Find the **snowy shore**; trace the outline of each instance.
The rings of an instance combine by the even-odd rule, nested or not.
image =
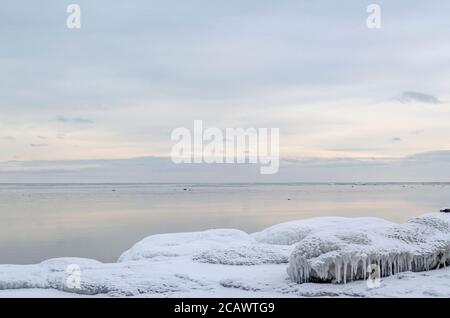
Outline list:
[[[75,258],[51,259],[35,265],[0,265],[0,297],[105,297],[124,296],[147,297],[450,297],[450,256],[450,214],[434,213],[414,218],[403,224],[398,224],[375,218],[347,218],[331,217],[310,219],[279,224],[257,233],[249,234],[239,230],[219,229],[200,232],[154,235],[144,239],[123,253],[116,263],[102,263],[95,260]],[[381,285],[370,289],[365,279],[368,275],[366,269],[369,264],[378,264],[381,276]]]

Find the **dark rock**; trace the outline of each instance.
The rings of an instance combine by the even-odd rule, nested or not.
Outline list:
[[[450,208],[444,208],[446,209],[441,209],[440,212],[446,213],[450,213]]]

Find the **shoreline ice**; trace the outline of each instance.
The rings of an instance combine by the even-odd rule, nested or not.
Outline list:
[[[199,232],[152,235],[142,240],[121,255],[116,263],[102,263],[95,260],[76,258],[59,258],[32,265],[0,265],[0,297],[109,297],[126,296],[149,297],[450,297],[450,267],[445,268],[450,259],[450,214],[433,213],[414,218],[403,224],[398,224],[376,218],[354,218],[326,217],[309,219],[278,224],[256,233],[248,234],[240,230],[218,229]],[[366,265],[373,262],[380,264],[382,277],[379,288],[368,288],[364,278]],[[71,264],[80,267],[79,286],[72,286],[67,283],[70,275],[66,269]]]
[[[290,257],[288,273],[292,280],[299,283],[310,282],[326,282],[345,283],[349,281],[365,279],[368,277],[368,266],[372,269],[374,264],[381,277],[391,276],[395,274],[408,271],[419,272],[445,267],[450,264],[450,216],[443,213],[431,213],[414,218],[402,224],[396,224],[379,220],[359,219],[338,222],[333,226],[326,224],[320,228],[313,230],[297,244]]]

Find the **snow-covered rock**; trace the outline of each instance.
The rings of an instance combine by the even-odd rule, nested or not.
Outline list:
[[[214,264],[235,265],[253,265],[274,263],[272,264],[288,263],[288,261],[291,249],[284,246],[277,247],[270,244],[259,243],[249,235],[242,231],[230,229],[216,229],[199,232],[155,235],[148,237],[137,243],[129,250],[123,253],[119,258],[119,262],[133,261],[158,258],[171,257],[179,257],[184,256],[198,262]]]
[[[277,264],[288,263],[291,250],[290,248],[282,247],[276,247],[264,244],[249,244],[247,245],[236,245],[218,249],[206,250],[200,253],[193,254],[193,260],[200,262],[213,264],[234,265],[249,265],[272,264]]]
[[[240,230],[228,229],[214,229],[200,232],[177,233],[153,235],[146,238],[137,243],[130,249],[124,252],[119,258],[118,262],[124,262],[132,260],[141,260],[162,257],[192,256],[194,254],[213,249],[220,248],[234,244],[250,244],[255,241],[246,233]]]
[[[393,224],[393,223],[382,219],[369,217],[359,218],[327,217],[319,217],[304,220],[292,221],[275,225],[268,228],[262,231],[251,234],[251,236],[259,242],[271,244],[290,245],[297,243],[304,239],[311,233],[340,230],[345,231],[350,223],[351,223],[353,227],[361,227],[370,230],[370,229]]]
[[[389,276],[403,271],[424,271],[448,265],[450,261],[450,216],[439,213],[433,213],[414,218],[403,224],[396,224],[380,220],[356,219],[341,219],[336,227],[330,226],[330,222],[325,219],[324,226],[313,229],[298,242],[290,257],[288,272],[289,277],[297,283],[314,282],[334,282],[338,283],[368,278],[367,266],[373,264],[378,266],[381,277]],[[284,232],[278,228],[278,237],[282,237],[281,233],[292,233],[292,231]],[[303,226],[299,223],[299,228]]]
[[[27,265],[0,265],[0,290],[5,289],[41,288],[43,289],[52,288],[59,290],[84,294],[95,294],[99,291],[85,282],[83,282],[83,288],[72,289],[67,282],[68,277],[74,270],[87,272],[94,269],[103,268],[103,264],[95,260],[80,258],[56,258],[44,261],[39,264]]]

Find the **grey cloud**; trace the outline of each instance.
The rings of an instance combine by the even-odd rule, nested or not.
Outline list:
[[[437,34],[430,20],[437,20],[448,11],[448,4],[431,0],[425,4],[407,2],[407,8],[418,7],[425,17],[419,21],[406,19],[404,5],[390,2],[383,3],[383,7],[401,27],[385,28],[378,35],[365,29],[366,5],[358,1],[335,2],[287,1],[282,2],[256,0],[240,1],[236,0],[222,1],[192,0],[187,5],[175,0],[161,1],[134,0],[122,2],[79,0],[83,15],[83,26],[78,32],[71,32],[64,26],[65,4],[44,0],[34,5],[22,0],[3,4],[0,14],[0,35],[6,38],[2,52],[5,59],[0,61],[4,75],[0,75],[2,99],[8,105],[32,108],[78,108],[82,105],[107,105],[111,107],[120,107],[136,100],[213,99],[269,97],[279,90],[305,88],[327,89],[324,95],[329,96],[334,86],[352,88],[352,96],[367,93],[367,87],[355,89],[355,84],[366,83],[370,87],[394,87],[393,95],[404,87],[421,87],[428,82],[442,92],[442,77],[448,74],[442,65],[446,63],[448,54],[435,55],[428,45],[431,34],[436,41],[436,50],[445,50],[445,35]],[[407,66],[411,73],[424,73],[422,66],[425,59],[428,67],[424,76],[391,76],[398,69]],[[422,30],[419,36],[414,33],[415,28]],[[433,73],[433,79],[423,79]],[[415,55],[404,51],[423,53]],[[412,42],[410,34],[415,34]]]
[[[400,101],[405,102],[417,102],[435,104],[439,103],[439,99],[435,96],[423,93],[411,91],[407,91],[403,92],[400,98]]]
[[[89,124],[94,122],[89,119],[80,117],[70,117],[58,116],[56,120],[59,122],[64,123],[84,124]]]
[[[38,144],[32,143],[31,142],[30,147],[46,147],[49,145],[47,144],[43,144],[45,143]]]
[[[411,130],[411,134],[418,135],[423,133],[425,131],[422,129],[416,129],[412,131]]]
[[[437,150],[435,151],[425,152],[411,155],[406,157],[405,160],[410,161],[418,161],[439,162],[449,162],[450,164],[450,150]]]
[[[398,137],[394,137],[393,136],[392,141],[397,142],[403,141],[402,140],[402,138]]]
[[[17,0],[3,3],[0,12],[0,36],[3,40],[0,55],[0,111],[13,121],[28,121],[37,126],[42,122],[71,126],[95,123],[95,129],[114,132],[131,143],[145,134],[155,139],[180,122],[190,122],[190,116],[223,117],[227,114],[250,114],[245,121],[256,120],[267,123],[259,127],[274,127],[273,110],[282,115],[285,107],[318,103],[322,101],[343,101],[361,97],[368,100],[396,96],[406,88],[433,93],[445,101],[448,93],[449,48],[446,33],[438,30],[449,30],[450,4],[438,0],[420,1],[386,1],[382,3],[383,12],[389,12],[390,17],[383,29],[375,32],[367,29],[365,23],[367,3],[355,0],[341,2],[325,1],[288,0],[281,2],[264,0],[176,1],[131,0],[124,2],[79,0],[82,10],[82,28],[76,32],[65,27],[66,2],[47,0],[36,2]],[[325,112],[316,119],[307,118],[300,126],[294,118],[287,118],[279,128],[291,128],[295,134],[324,125],[324,131],[331,126]],[[154,122],[134,123],[132,127],[123,127],[120,111],[129,112],[137,119],[156,113]],[[406,101],[433,102],[437,97],[417,92],[404,92]],[[411,19],[412,12],[421,12],[423,19]],[[50,134],[48,129],[35,133]],[[346,146],[358,148],[357,143]],[[14,130],[3,134],[17,134]]]
[[[281,159],[279,173],[274,175],[260,175],[258,165],[218,164],[174,164],[169,157],[145,157],[115,160],[29,161],[25,162],[21,161],[0,162],[0,171],[3,182],[44,182],[48,181],[57,182],[178,182],[182,183],[217,182],[221,183],[234,182],[404,182],[435,182],[448,181],[450,177],[450,151],[434,151],[416,154],[402,158],[367,158],[363,159],[347,158],[331,158],[327,159],[315,158],[295,159]]]
[[[373,147],[375,148],[359,147],[349,147],[345,148],[337,148],[327,149],[330,151],[334,151],[351,152],[355,152],[380,151],[385,150],[385,148],[379,148]]]

